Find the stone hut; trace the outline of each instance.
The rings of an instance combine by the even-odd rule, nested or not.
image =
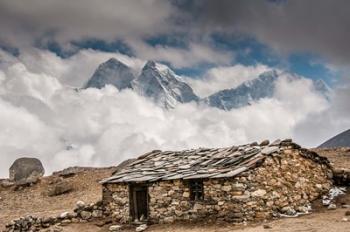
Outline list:
[[[311,151],[302,148],[288,139],[286,140],[278,140],[269,145],[268,141],[237,146],[210,149],[204,148],[180,151],[164,151],[156,150],[142,155],[108,178],[101,181],[103,188],[103,201],[106,207],[110,210],[113,220],[122,223],[138,221],[146,221],[150,223],[170,223],[176,221],[217,220],[233,222],[240,222],[266,219],[283,214],[293,215],[299,212],[306,212],[310,202],[318,198],[323,194],[329,191],[332,185],[332,172],[328,160]]]

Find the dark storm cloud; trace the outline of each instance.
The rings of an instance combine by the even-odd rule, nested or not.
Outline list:
[[[330,61],[339,64],[349,64],[350,60],[350,48],[349,44],[350,38],[350,1],[342,0],[333,1],[329,0],[307,0],[281,1],[221,0],[219,1],[207,0],[196,1],[195,20],[198,32],[205,33],[209,33],[215,31],[219,31],[227,33],[243,33],[254,37],[280,51],[285,52],[308,52],[315,53],[330,59]]]
[[[200,0],[196,1],[178,0],[121,0],[117,1],[111,0],[45,0],[0,0],[0,41],[2,45],[18,47],[31,45],[37,41],[53,40],[68,47],[71,41],[92,38],[108,41],[119,39],[127,41],[131,38],[140,41],[147,37],[155,37],[161,35],[184,35],[186,43],[209,42],[211,34],[217,32],[248,35],[277,50],[285,53],[296,52],[309,52],[319,54],[335,64],[344,65],[350,64],[350,48],[348,44],[350,40],[350,1],[344,0],[295,0],[291,1],[283,0]]]
[[[112,0],[76,0],[72,1],[68,0],[0,0],[0,43],[15,46],[31,45],[37,40],[41,40],[46,37],[62,43],[89,38],[95,38],[110,41],[119,38],[125,39],[129,37],[139,37],[161,33],[166,33],[169,29],[169,19],[174,10],[170,2],[157,0],[120,0],[116,1]]]

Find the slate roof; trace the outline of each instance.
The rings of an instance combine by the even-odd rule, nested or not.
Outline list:
[[[102,184],[109,183],[152,182],[162,180],[188,179],[209,178],[223,178],[235,176],[247,170],[255,167],[262,163],[267,155],[278,155],[281,147],[288,145],[292,145],[297,148],[301,147],[288,139],[286,140],[278,140],[268,145],[267,143],[259,145],[255,143],[238,146],[234,146],[225,148],[203,148],[180,151],[165,151],[155,150],[140,156],[135,160],[127,165],[121,170],[113,174],[114,175],[101,181]],[[323,157],[304,149],[305,153],[304,155],[316,161],[326,163]]]

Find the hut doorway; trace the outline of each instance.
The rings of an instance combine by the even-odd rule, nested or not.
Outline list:
[[[148,189],[146,185],[130,185],[130,213],[133,221],[135,222],[146,221],[148,217]]]

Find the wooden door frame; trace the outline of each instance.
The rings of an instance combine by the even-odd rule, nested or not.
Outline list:
[[[137,204],[136,193],[137,190],[145,190],[146,192],[146,205],[147,215],[145,215],[146,218],[144,219],[148,220],[149,214],[149,196],[148,185],[146,184],[129,184],[129,203],[130,201],[129,208],[129,213],[131,217],[132,221],[134,221],[138,214]]]

